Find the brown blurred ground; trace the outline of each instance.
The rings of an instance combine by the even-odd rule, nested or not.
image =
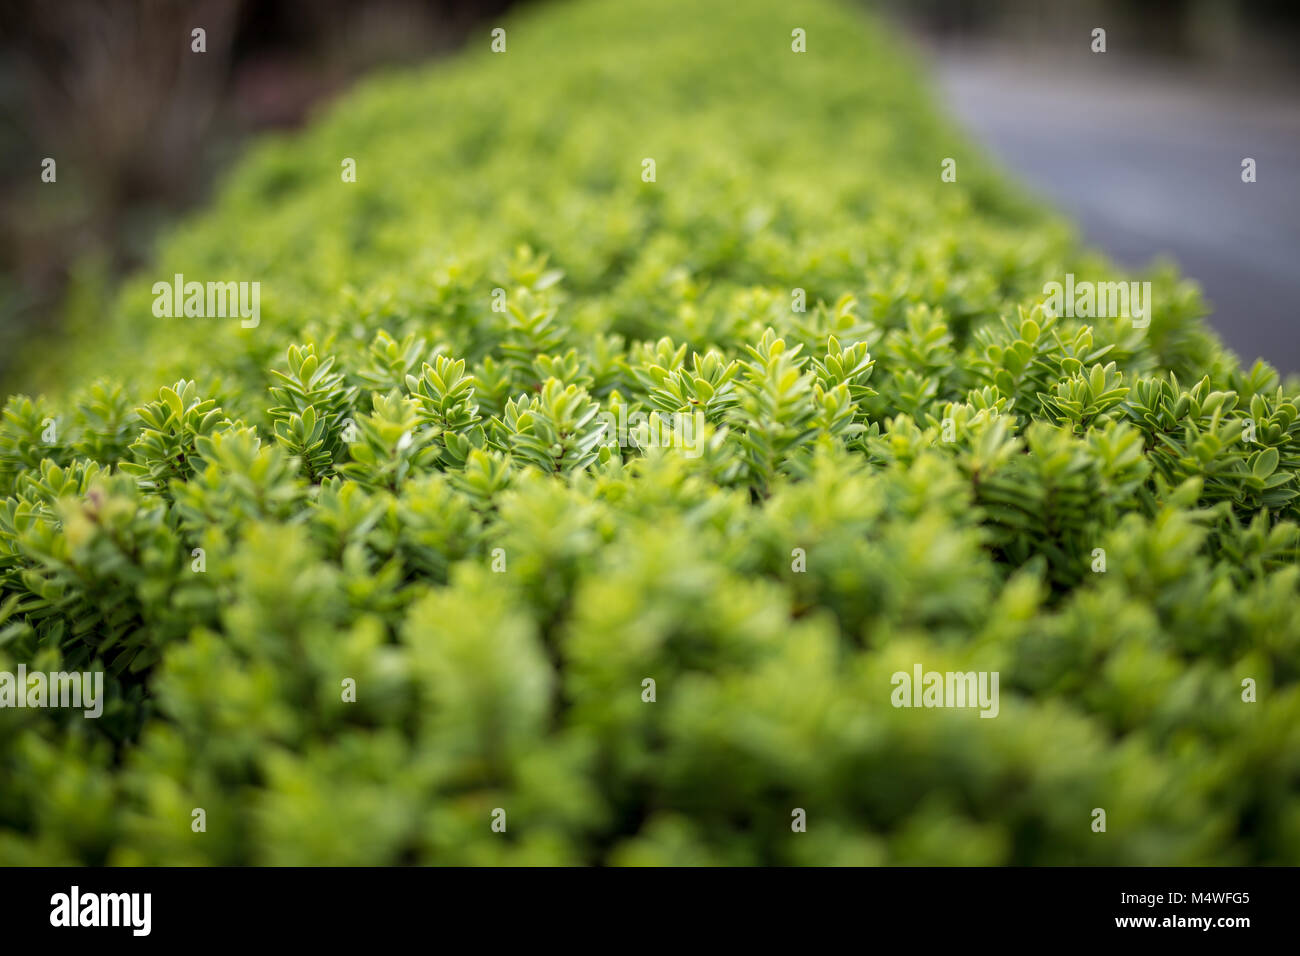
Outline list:
[[[7,382],[18,343],[57,333],[63,301],[105,298],[119,275],[142,261],[159,226],[203,199],[215,176],[237,154],[248,136],[262,130],[297,126],[316,108],[375,67],[420,61],[459,48],[473,31],[513,4],[510,0],[192,0],[8,0],[0,6],[0,319],[0,382]],[[41,183],[41,162],[47,156],[57,161],[57,185]],[[191,52],[191,29],[206,29],[206,53]]]

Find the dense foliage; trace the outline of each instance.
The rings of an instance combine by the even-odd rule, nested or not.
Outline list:
[[[0,428],[0,670],[107,669],[109,700],[99,721],[68,710],[0,710],[0,863],[1300,863],[1300,604],[1297,600],[1298,394],[1263,363],[1244,369],[1201,325],[1198,293],[1168,270],[1154,277],[1153,321],[1059,318],[1044,308],[1043,284],[1067,274],[1122,278],[1050,215],[1020,199],[932,109],[913,65],[857,10],[828,3],[589,0],[532,10],[507,23],[507,52],[477,48],[429,71],[374,79],[301,134],[264,143],[241,163],[210,210],[167,237],[150,268],[55,358],[46,398],[12,397]],[[924,668],[1001,673],[1000,715],[891,707],[891,673]],[[151,285],[173,277],[262,282],[262,320],[154,317]],[[640,429],[621,445],[608,416],[699,411],[706,425],[694,446]],[[791,52],[792,29],[806,30],[807,53]]]

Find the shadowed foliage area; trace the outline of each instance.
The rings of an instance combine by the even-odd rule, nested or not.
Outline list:
[[[62,709],[0,710],[0,863],[481,864],[1102,864],[1293,863],[1300,859],[1300,604],[1297,600],[1297,399],[1262,362],[1244,369],[1202,326],[1197,291],[1174,274],[1153,275],[1150,323],[1055,316],[1041,290],[1070,273],[1104,282],[1125,279],[1048,212],[1026,203],[930,107],[926,88],[892,36],[843,4],[587,2],[530,9],[505,22],[507,47],[372,80],[300,135],[267,138],[233,172],[210,208],[173,232],[113,306],[55,359],[46,396],[10,398],[0,428],[0,670],[108,670],[103,717]],[[999,711],[893,707],[893,673],[998,672]],[[156,316],[155,284],[185,281],[260,282],[259,319]],[[956,158],[957,182],[940,181],[943,159]]]

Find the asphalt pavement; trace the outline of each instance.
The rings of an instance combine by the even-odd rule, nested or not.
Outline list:
[[[1248,361],[1262,356],[1285,373],[1300,372],[1300,101],[1280,83],[1240,84],[1231,78],[1214,78],[1186,69],[1130,69],[1102,57],[1059,65],[1041,61],[1023,62],[1003,53],[932,52],[936,76],[949,109],[1011,172],[1078,223],[1087,239],[1124,265],[1139,269],[1161,254],[1174,258],[1185,275],[1199,282],[1211,306],[1210,320],[1230,347]],[[1256,160],[1256,183],[1242,182],[1242,159]]]

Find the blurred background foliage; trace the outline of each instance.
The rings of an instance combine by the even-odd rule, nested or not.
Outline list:
[[[258,0],[60,0],[12,0],[0,7],[0,384],[6,392],[30,384],[26,375],[41,353],[20,346],[59,333],[68,313],[83,317],[100,309],[124,274],[145,261],[159,228],[209,195],[213,180],[260,130],[293,128],[368,71],[445,55],[465,43],[473,30],[483,33],[518,0]],[[1026,0],[880,0],[872,5],[891,15],[944,65],[953,57],[993,44],[996,63],[1041,59],[1059,65],[1088,56],[1077,38],[1104,23],[1119,40],[1118,56],[1177,71],[1177,82],[1204,89],[1207,82],[1257,88],[1295,91],[1300,62],[1300,8],[1287,0],[1073,0],[1061,4]],[[1079,202],[1068,181],[1043,190],[1083,220],[1089,236],[1129,266],[1143,265],[1156,252],[1174,251],[1191,261],[1217,306],[1234,306],[1219,328],[1243,354],[1271,354],[1286,372],[1300,368],[1290,323],[1272,301],[1290,290],[1223,261],[1232,258],[1232,237],[1207,254],[1177,244],[1178,233],[1126,242],[1112,222],[1092,222],[1089,196]],[[958,113],[1002,147],[998,131],[986,131],[982,106],[966,109],[957,96]],[[59,189],[41,188],[39,163],[49,155],[59,160]],[[207,54],[189,54],[189,30],[197,24],[207,28]],[[1019,170],[1016,153],[1032,153],[1019,138],[998,153]],[[1030,156],[1023,168],[1032,179],[1057,158]],[[1279,256],[1295,260],[1300,240],[1291,234]],[[1147,75],[1127,78],[1132,88],[1151,84]],[[955,84],[971,81],[961,58]],[[1032,82],[1017,74],[1009,83]]]

